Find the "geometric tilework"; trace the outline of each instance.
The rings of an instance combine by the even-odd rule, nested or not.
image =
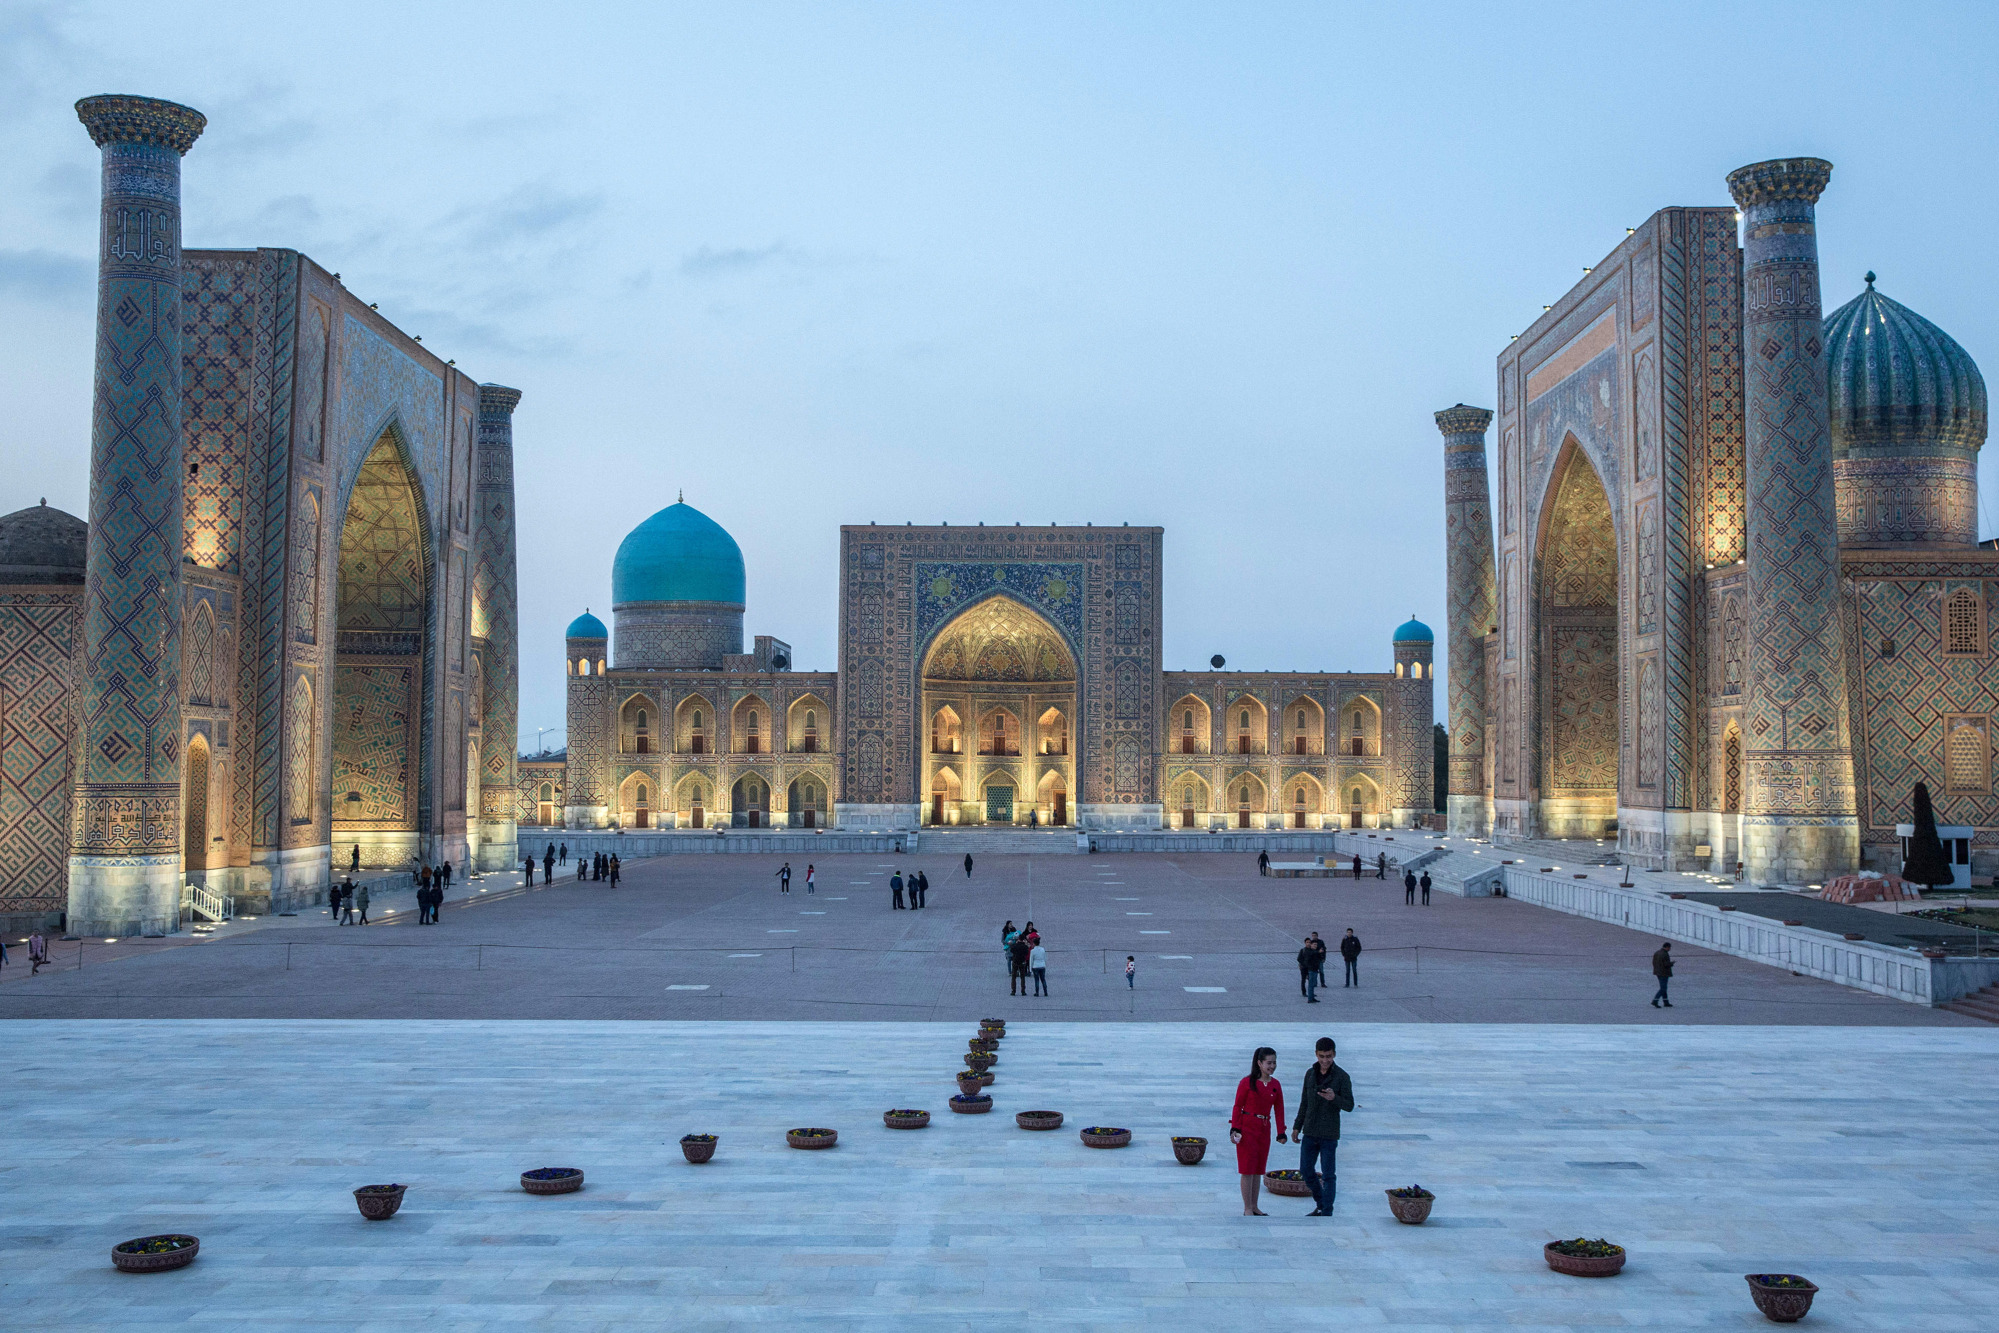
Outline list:
[[[412,762],[413,723],[420,705],[417,696],[420,671],[414,663],[360,664],[343,661],[337,666],[334,717],[333,819],[335,832],[375,829],[406,830],[416,827],[415,777]]]
[[[61,912],[66,905],[68,841],[72,799],[71,747],[74,735],[74,661],[82,604],[80,589],[22,589],[0,592],[0,867],[0,918],[12,913]]]

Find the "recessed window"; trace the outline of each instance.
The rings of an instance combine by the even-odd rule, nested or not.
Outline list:
[[[1947,596],[1944,611],[1944,651],[1946,656],[1983,656],[1985,639],[1982,598],[1973,588],[1958,588]]]

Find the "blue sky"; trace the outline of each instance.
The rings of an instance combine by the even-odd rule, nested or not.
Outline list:
[[[1997,365],[1992,4],[942,5],[13,4],[0,12],[0,513],[36,500],[86,510],[96,157],[70,105],[90,92],[135,91],[196,105],[211,124],[184,166],[189,245],[299,247],[475,377],[517,385],[524,741],[562,722],[560,630],[586,603],[603,613],[617,540],[678,490],[737,535],[749,564],[749,628],[791,640],[801,667],[835,666],[837,526],[842,522],[1155,523],[1167,528],[1166,665],[1383,670],[1392,627],[1413,611],[1443,635],[1441,452],[1431,413],[1458,401],[1491,405],[1495,354],[1637,224],[1661,206],[1726,203],[1725,172],[1763,158],[1811,153],[1836,163],[1820,216],[1828,307],[1858,292],[1861,273],[1950,332],[1985,366]],[[1985,535],[1999,505],[1988,459]]]

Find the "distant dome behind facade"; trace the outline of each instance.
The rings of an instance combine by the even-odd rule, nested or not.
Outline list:
[[[602,621],[587,611],[572,621],[566,630],[565,637],[569,639],[586,639],[609,638],[608,630]]]
[[[721,670],[726,656],[742,653],[746,582],[741,549],[727,531],[694,507],[679,501],[647,518],[624,539],[614,560],[612,597],[615,627],[614,664],[619,669]]]
[[[1986,389],[1976,364],[1957,342],[1926,318],[1875,290],[1870,272],[1866,291],[1831,314],[1824,322],[1830,424],[1840,540],[1847,544],[1975,543],[1977,522],[1976,459],[1989,427]]]
[[[0,517],[0,584],[81,584],[85,578],[88,526],[85,521],[44,503]]]
[[[1428,626],[1413,617],[1395,629],[1392,643],[1434,643],[1434,634]]]

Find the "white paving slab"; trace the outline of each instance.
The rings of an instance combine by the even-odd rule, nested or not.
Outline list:
[[[1013,1024],[1002,1046],[991,1116],[945,1113],[969,1024],[183,1021],[11,1022],[0,1105],[11,1151],[0,1162],[0,1323],[10,1329],[722,1329],[748,1324],[863,1329],[1342,1327],[1755,1329],[1743,1272],[1802,1271],[1825,1289],[1806,1329],[1988,1331],[1999,1303],[1998,1029],[1349,1025],[1336,1030],[1362,1109],[1346,1121],[1337,1216],[1315,1221],[1296,1200],[1270,1199],[1268,1219],[1242,1219],[1224,1123],[1230,1095],[1254,1045],[1275,1045],[1287,1089],[1307,1060],[1318,1025]],[[185,1272],[139,1278],[110,1270],[114,1241],[172,1228],[202,1236],[202,1257]],[[1578,1233],[1619,1239],[1633,1255],[1625,1274],[1603,1282],[1559,1277],[1538,1256],[1544,1240]],[[1431,1224],[1404,1228],[1390,1220],[1380,1190],[1414,1179],[1440,1194]],[[517,1189],[518,1172],[539,1165],[581,1165],[590,1182],[581,1194],[537,1199]],[[386,1224],[361,1221],[347,1191],[391,1179],[412,1186],[402,1214]],[[1093,1152],[1073,1132],[1091,1122],[1132,1127],[1132,1148]],[[1172,1162],[1167,1137],[1189,1132],[1214,1141],[1208,1162],[1191,1170]],[[841,1130],[831,1152],[790,1151],[781,1133],[802,1124]],[[697,1130],[722,1136],[712,1165],[684,1164],[676,1138]],[[1052,1135],[1018,1131],[1012,1111],[1060,1108],[1070,1123]],[[931,1108],[933,1127],[905,1134],[880,1126],[888,1106]]]

